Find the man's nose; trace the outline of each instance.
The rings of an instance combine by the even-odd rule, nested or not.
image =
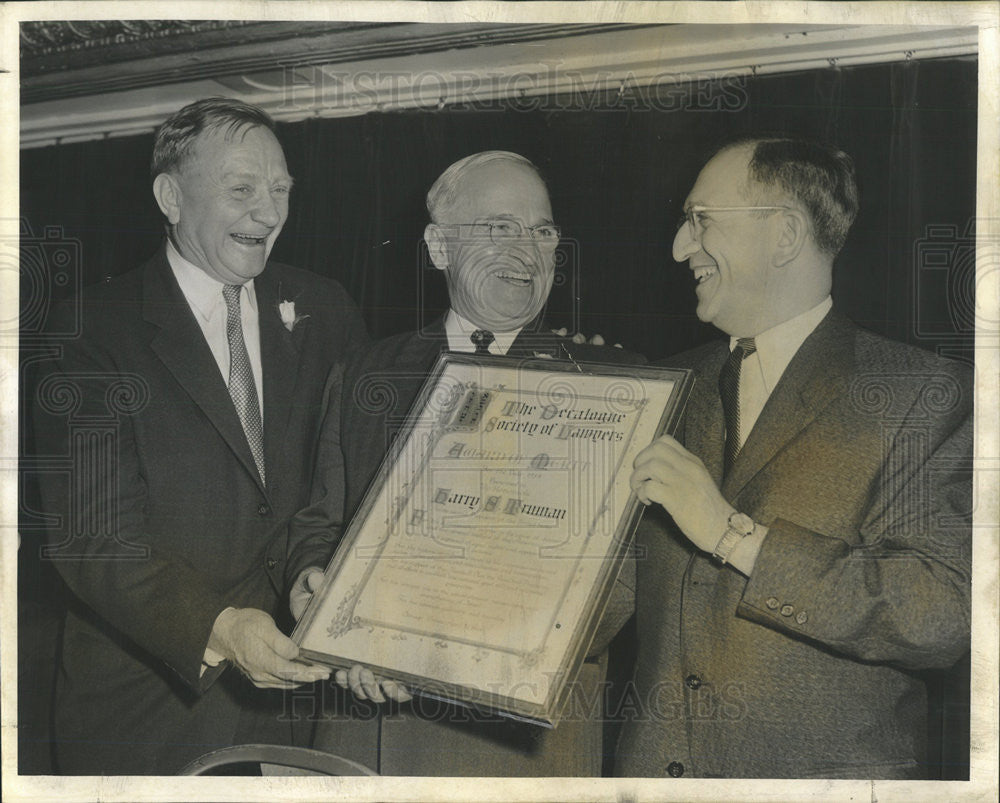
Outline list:
[[[281,208],[271,193],[265,192],[260,195],[258,202],[254,207],[252,211],[252,216],[255,221],[268,226],[276,226],[282,220]]]
[[[673,241],[672,252],[673,257],[676,262],[683,262],[687,260],[700,249],[700,245],[691,232],[691,225],[685,222],[678,230]]]

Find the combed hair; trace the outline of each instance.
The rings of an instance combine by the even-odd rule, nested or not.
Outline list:
[[[456,161],[441,174],[428,191],[426,198],[426,205],[432,222],[440,224],[442,215],[446,214],[453,204],[459,192],[462,179],[467,173],[476,168],[495,161],[507,161],[528,167],[536,173],[544,184],[539,170],[531,161],[520,155],[512,152],[495,150],[476,153]]]
[[[753,147],[748,169],[750,181],[763,189],[779,188],[799,202],[805,209],[811,220],[814,238],[819,248],[833,257],[841,250],[859,209],[859,196],[853,159],[837,147],[805,139],[747,137],[727,145],[723,150],[744,146]],[[744,189],[749,198],[755,194],[752,186]]]
[[[173,114],[156,129],[151,162],[151,178],[155,179],[159,174],[178,170],[191,153],[192,146],[197,137],[205,131],[222,130],[227,137],[248,129],[260,126],[274,132],[275,126],[273,119],[261,108],[235,99],[220,97],[214,97],[193,102]]]

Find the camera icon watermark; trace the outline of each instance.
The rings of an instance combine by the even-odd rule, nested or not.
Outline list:
[[[20,218],[18,240],[0,236],[0,270],[17,271],[19,280],[20,298],[17,319],[0,319],[0,337],[20,335],[22,343],[34,343],[78,337],[80,333],[80,308],[79,291],[82,285],[82,245],[78,239],[67,237],[61,226],[45,226],[39,235],[34,231],[26,218]],[[52,316],[53,306],[61,299],[70,299],[66,314],[55,320]]]
[[[1000,235],[995,234],[997,222],[972,218],[962,227],[956,224],[931,224],[926,227],[924,235],[914,243],[915,275],[913,305],[914,334],[919,338],[947,344],[951,348],[972,348],[976,333],[994,335],[1000,333],[1000,313],[984,301],[990,294],[980,291],[988,282],[996,282],[1000,271]],[[940,302],[942,298],[947,302],[942,316]]]

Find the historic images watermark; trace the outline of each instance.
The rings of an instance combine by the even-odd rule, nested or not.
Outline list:
[[[679,728],[686,722],[737,722],[748,716],[747,692],[744,684],[735,682],[716,684],[699,680],[696,684],[690,677],[682,681],[662,681],[652,685],[645,695],[640,695],[633,680],[618,686],[606,680],[591,684],[577,680],[570,683],[565,706],[559,723],[584,722],[658,721],[676,723]],[[414,714],[426,720],[460,726],[478,723],[511,723],[511,719],[495,712],[459,705],[430,696],[416,695],[406,706],[406,715],[396,707],[380,705],[343,691],[330,682],[283,691],[282,721],[331,721],[341,718],[390,721]],[[520,690],[498,683],[486,685],[484,691],[503,696],[515,695]]]
[[[338,70],[309,64],[281,63],[281,103],[276,110],[279,115],[304,111],[354,114],[403,108],[430,110],[522,112],[591,111],[669,112],[680,111],[734,112],[744,109],[748,104],[747,75],[734,72],[722,72],[711,75],[663,72],[650,75],[605,71],[587,72],[565,68],[557,60],[522,66],[515,70],[449,71]]]

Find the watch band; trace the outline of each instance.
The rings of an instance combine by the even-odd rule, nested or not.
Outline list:
[[[738,543],[753,532],[756,526],[755,522],[747,515],[734,511],[729,517],[726,531],[714,549],[712,557],[722,565],[726,564],[729,556]]]

